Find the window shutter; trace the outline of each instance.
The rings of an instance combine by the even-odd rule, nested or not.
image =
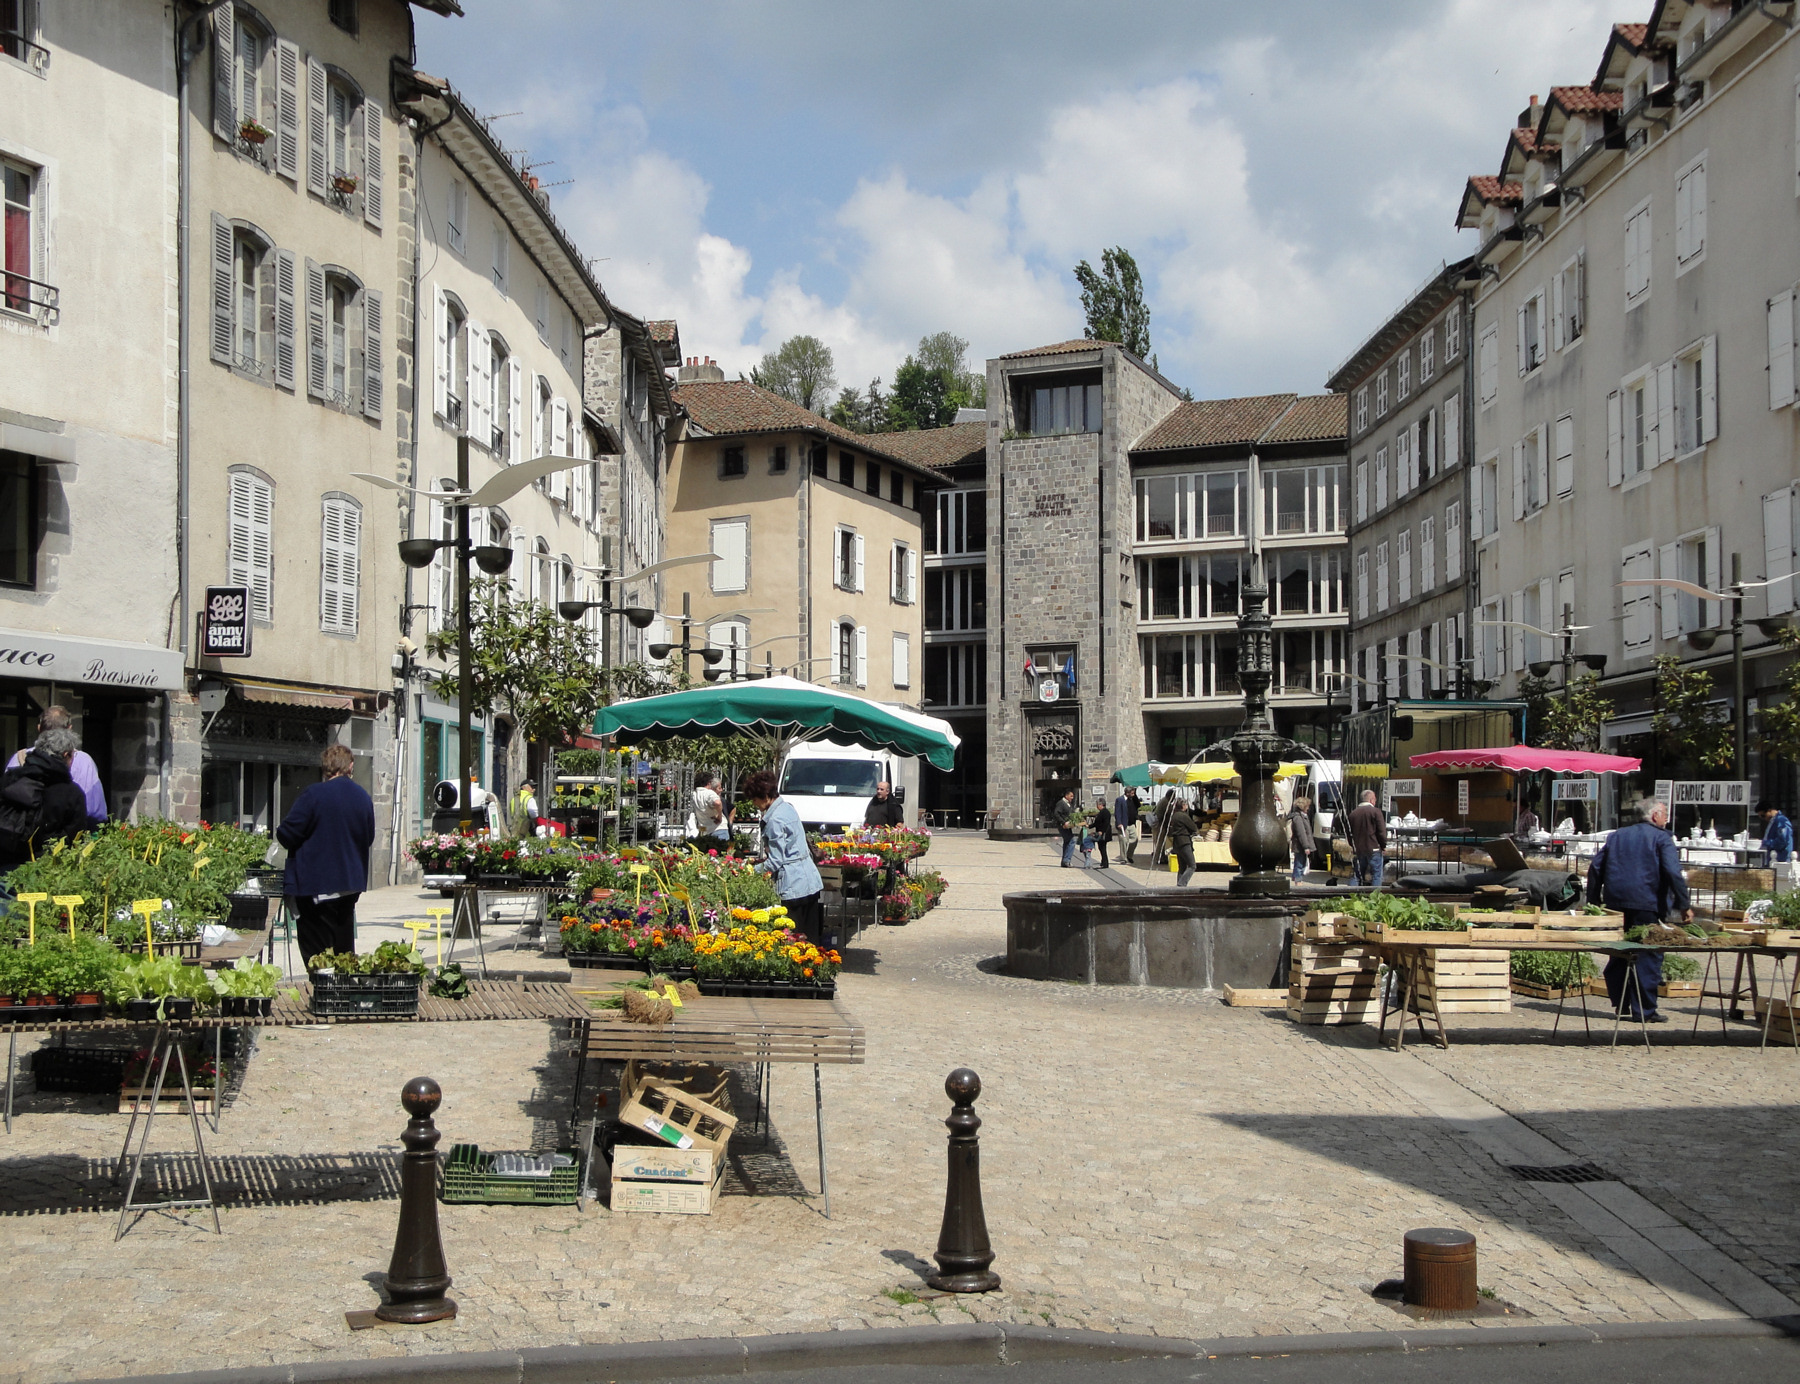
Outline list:
[[[1564,346],[1565,276],[1569,271],[1565,270],[1553,275],[1551,282],[1552,318],[1550,330],[1551,347],[1559,352]]]
[[[357,631],[358,607],[360,508],[341,499],[327,498],[323,505],[320,609],[321,629],[326,632],[354,635]]]
[[[542,377],[534,377],[530,400],[531,404],[532,435],[531,459],[535,460],[546,455],[544,434],[541,383]]]
[[[1689,256],[1703,252],[1706,246],[1707,228],[1707,210],[1706,167],[1703,163],[1695,167],[1688,179],[1691,191],[1691,201],[1689,243]]]
[[[1446,582],[1459,579],[1461,568],[1463,535],[1462,535],[1460,503],[1453,502],[1446,507],[1444,526],[1444,565]]]
[[[1764,496],[1762,502],[1765,550],[1765,576],[1771,583],[1766,589],[1769,613],[1780,615],[1796,608],[1795,581],[1780,578],[1791,578],[1796,570],[1795,489],[1791,486]]]
[[[853,535],[854,563],[854,591],[860,593],[865,590],[865,536],[860,533]]]
[[[1657,436],[1652,466],[1672,459],[1676,451],[1677,434],[1675,423],[1675,364],[1671,361],[1658,366],[1655,372],[1656,390],[1655,412]]]
[[[434,385],[434,414],[441,419],[446,418],[448,407],[448,381],[450,353],[448,349],[448,302],[442,287],[434,287],[434,311],[432,340]]]
[[[384,383],[384,310],[382,294],[373,290],[364,290],[363,297],[364,343],[362,407],[364,415],[377,421],[382,418]]]
[[[1526,331],[1525,327],[1526,311],[1525,306],[1515,309],[1516,329],[1516,351],[1517,373],[1521,378],[1529,372],[1529,357],[1527,352]]]
[[[249,586],[253,585],[252,570],[252,488],[256,479],[244,472],[231,472],[228,485],[228,514],[226,580],[228,584]]]
[[[858,626],[855,631],[854,653],[855,657],[855,685],[860,688],[866,688],[868,655],[867,650],[867,628]]]
[[[905,550],[905,592],[904,599],[906,603],[911,604],[916,601],[917,552],[909,547]]]
[[[893,685],[899,688],[910,687],[910,642],[905,634],[895,633],[893,637]]]
[[[1554,442],[1556,457],[1556,493],[1560,496],[1570,495],[1574,492],[1575,479],[1573,454],[1574,448],[1574,425],[1572,417],[1562,417],[1554,424]]]
[[[322,267],[309,258],[305,263],[308,327],[308,393],[310,397],[323,398],[326,392],[327,374],[327,349],[325,337],[325,279]]]
[[[214,79],[213,108],[213,129],[216,136],[232,147],[237,144],[239,125],[235,102],[236,90],[234,67],[236,27],[232,0],[226,0],[213,13],[213,50],[212,63]]]
[[[484,447],[491,445],[491,387],[487,381],[491,371],[491,356],[487,332],[472,316],[465,325],[467,345],[468,377],[464,414],[467,431],[472,441]]]
[[[1540,504],[1544,503],[1549,495],[1549,452],[1554,434],[1553,425],[1545,424],[1539,431],[1535,462],[1536,495]]]
[[[1526,506],[1526,486],[1524,466],[1524,442],[1515,442],[1513,449],[1512,490],[1512,508],[1515,521],[1523,518]]]
[[[1671,587],[1654,588],[1661,596],[1661,637],[1666,640],[1676,639],[1681,633],[1680,622],[1680,594]],[[1659,553],[1659,576],[1669,579],[1680,579],[1680,543],[1672,543],[1661,546]]]
[[[234,361],[233,282],[234,272],[234,239],[231,224],[215,212],[212,216],[212,288],[210,354],[212,360],[229,365]]]
[[[231,583],[250,587],[253,618],[266,623],[272,620],[272,488],[253,473],[238,471],[231,473],[229,493],[227,576]]]
[[[1609,393],[1607,401],[1607,423],[1608,427],[1607,450],[1608,484],[1614,487],[1622,485],[1623,476],[1623,454],[1624,450],[1621,394],[1616,390]]]
[[[308,190],[322,197],[326,195],[328,176],[327,85],[325,67],[309,54],[307,64]]]
[[[1478,542],[1486,533],[1486,510],[1484,478],[1489,466],[1485,463],[1471,475],[1470,492],[1470,512],[1473,539]]]
[[[362,186],[364,219],[368,225],[380,229],[383,221],[383,183],[384,169],[383,148],[385,112],[381,102],[366,97],[363,104],[364,173]]]
[[[569,415],[567,401],[559,396],[552,400],[552,423],[549,453],[558,456],[567,456]],[[561,472],[555,472],[553,476],[552,485],[560,487]]]
[[[1452,395],[1445,403],[1442,411],[1443,437],[1441,452],[1441,464],[1444,469],[1452,468],[1460,462],[1460,395]]]
[[[1704,571],[1700,575],[1701,584],[1711,591],[1721,591],[1722,574],[1720,529],[1715,526],[1704,531],[1705,557]],[[1700,602],[1702,624],[1707,627],[1717,626],[1721,622],[1722,603],[1714,601]]]
[[[518,359],[508,359],[509,415],[510,430],[509,445],[509,455],[513,464],[525,459],[521,454],[523,423],[522,413],[523,403],[523,371]]]
[[[1794,291],[1786,288],[1767,301],[1768,371],[1769,409],[1777,409],[1792,404],[1795,398],[1795,368]]]
[[[294,389],[296,381],[298,322],[296,259],[292,251],[280,249],[274,251],[275,303],[274,379],[283,388]]]
[[[889,583],[888,587],[891,599],[898,601],[901,597],[900,587],[901,575],[901,550],[899,544],[890,547],[889,576]]]
[[[1514,672],[1524,671],[1526,663],[1526,644],[1523,636],[1524,632],[1507,626],[1504,633],[1510,653],[1510,665]],[[1513,592],[1503,618],[1509,621],[1522,621],[1524,607],[1523,590]]]
[[[1716,439],[1718,432],[1718,409],[1716,336],[1708,336],[1702,343],[1700,359],[1701,393],[1699,428],[1699,440],[1703,444]]]
[[[1691,173],[1677,181],[1675,201],[1675,228],[1676,250],[1678,261],[1686,261],[1693,252],[1693,225],[1692,216],[1694,175]]]
[[[288,40],[278,40],[276,44],[276,147],[277,169],[281,175],[297,182],[299,175],[299,152],[302,135],[299,88],[300,58],[298,46]]]

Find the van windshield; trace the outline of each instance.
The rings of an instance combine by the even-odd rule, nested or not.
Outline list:
[[[791,759],[784,767],[780,787],[781,794],[795,796],[828,796],[873,797],[880,774],[879,765],[875,761],[863,760],[812,759]]]

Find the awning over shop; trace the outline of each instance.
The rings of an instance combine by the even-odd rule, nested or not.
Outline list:
[[[145,645],[0,629],[0,677],[12,677],[32,682],[109,687],[124,691],[170,691],[184,687],[184,659],[179,651]]]
[[[264,704],[295,706],[353,712],[358,710],[359,701],[372,701],[370,694],[358,694],[350,691],[236,678],[225,680],[242,700]]]
[[[1490,747],[1435,752],[1412,756],[1410,762],[1414,768],[1478,771],[1590,773],[1629,773],[1639,769],[1642,761],[1637,758],[1588,752],[1554,750],[1521,745]]]

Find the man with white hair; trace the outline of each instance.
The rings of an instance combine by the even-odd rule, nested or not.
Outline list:
[[[1694,916],[1674,839],[1667,829],[1668,809],[1665,803],[1647,796],[1639,804],[1640,821],[1612,832],[1591,861],[1587,881],[1587,898],[1622,912],[1626,929],[1662,922],[1669,912],[1671,900],[1687,922]],[[1657,1009],[1658,989],[1662,980],[1662,953],[1649,950],[1635,953],[1635,963],[1624,956],[1613,956],[1604,969],[1605,982],[1615,1010],[1634,1020],[1655,1024],[1668,1021]],[[1635,967],[1634,995],[1626,996],[1626,976]]]

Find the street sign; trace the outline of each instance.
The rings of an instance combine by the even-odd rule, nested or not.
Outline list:
[[[1460,818],[1467,818],[1470,808],[1470,791],[1469,780],[1465,778],[1457,780],[1457,811]]]
[[[1655,781],[1653,796],[1656,800],[1667,804],[1671,803],[1673,797],[1674,785],[1673,781],[1659,779]]]
[[[1554,781],[1552,789],[1552,800],[1560,800],[1594,802],[1598,801],[1598,781],[1593,779],[1570,779]]]
[[[252,626],[249,587],[240,585],[207,587],[202,614],[201,657],[248,657],[251,653]]]
[[[1678,781],[1673,784],[1672,805],[1688,805],[1704,807],[1749,807],[1750,801],[1750,781]]]

